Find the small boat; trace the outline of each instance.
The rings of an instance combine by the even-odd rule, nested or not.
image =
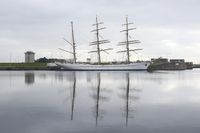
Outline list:
[[[110,43],[108,42],[110,41],[103,39],[101,41],[99,33],[101,29],[102,30],[106,28],[104,27],[100,27],[101,24],[103,24],[103,22],[98,22],[98,18],[96,16],[96,23],[92,25],[95,26],[95,29],[91,31],[94,32],[95,32],[96,37],[96,41],[91,42],[90,45],[91,46],[96,46],[96,50],[88,52],[89,53],[97,53],[98,61],[97,63],[90,64],[77,62],[76,53],[76,46],[74,37],[73,22],[71,22],[72,34],[72,42],[70,42],[65,39],[65,41],[71,45],[73,49],[73,52],[69,51],[59,48],[61,50],[69,53],[73,55],[73,62],[67,63],[56,63],[58,66],[65,70],[85,71],[142,71],[147,70],[147,69],[150,64],[150,62],[146,61],[131,62],[130,59],[130,52],[135,52],[142,49],[137,48],[135,49],[130,49],[130,45],[133,44],[140,43],[140,41],[138,40],[130,40],[129,37],[129,31],[132,30],[137,29],[135,28],[129,28],[129,25],[134,24],[128,22],[128,17],[126,17],[126,23],[122,25],[126,27],[126,29],[120,32],[126,32],[126,40],[123,42],[121,42],[117,45],[124,45],[126,50],[118,51],[118,53],[126,52],[127,58],[126,62],[120,63],[102,63],[101,58],[101,52],[109,53],[107,52],[110,50],[112,50],[112,48],[108,48],[104,49],[99,46],[106,43]]]

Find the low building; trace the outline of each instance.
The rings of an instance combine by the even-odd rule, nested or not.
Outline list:
[[[187,68],[188,69],[193,69],[194,65],[193,66],[193,62],[186,62]]]
[[[183,59],[170,59],[170,62],[173,63],[184,63],[186,61]]]
[[[159,59],[154,58],[152,59],[151,60],[152,64],[151,65],[149,68],[149,70],[181,70],[192,69],[193,67],[193,63],[191,62],[185,62],[185,60],[183,59],[169,59],[169,62],[167,58],[157,58]]]
[[[163,58],[161,57],[159,58],[153,58],[152,57],[151,62],[156,63],[168,63],[168,59],[167,58]]]
[[[27,51],[25,54],[25,63],[31,63],[35,62],[35,53],[31,51]]]

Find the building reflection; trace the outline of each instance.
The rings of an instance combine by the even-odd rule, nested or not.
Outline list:
[[[34,83],[35,81],[35,76],[34,72],[25,72],[25,84],[30,85]]]

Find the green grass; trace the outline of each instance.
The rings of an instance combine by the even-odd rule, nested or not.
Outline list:
[[[42,68],[46,67],[46,63],[0,63],[0,68],[34,68],[32,69],[37,68]]]
[[[196,68],[200,68],[200,64],[194,64],[193,67]]]

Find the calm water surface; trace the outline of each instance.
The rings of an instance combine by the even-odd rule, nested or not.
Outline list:
[[[145,72],[66,72],[44,71],[0,71],[0,133],[103,133],[179,133],[200,133],[200,69],[195,70],[181,71],[171,71],[165,72],[163,71],[151,73]]]

